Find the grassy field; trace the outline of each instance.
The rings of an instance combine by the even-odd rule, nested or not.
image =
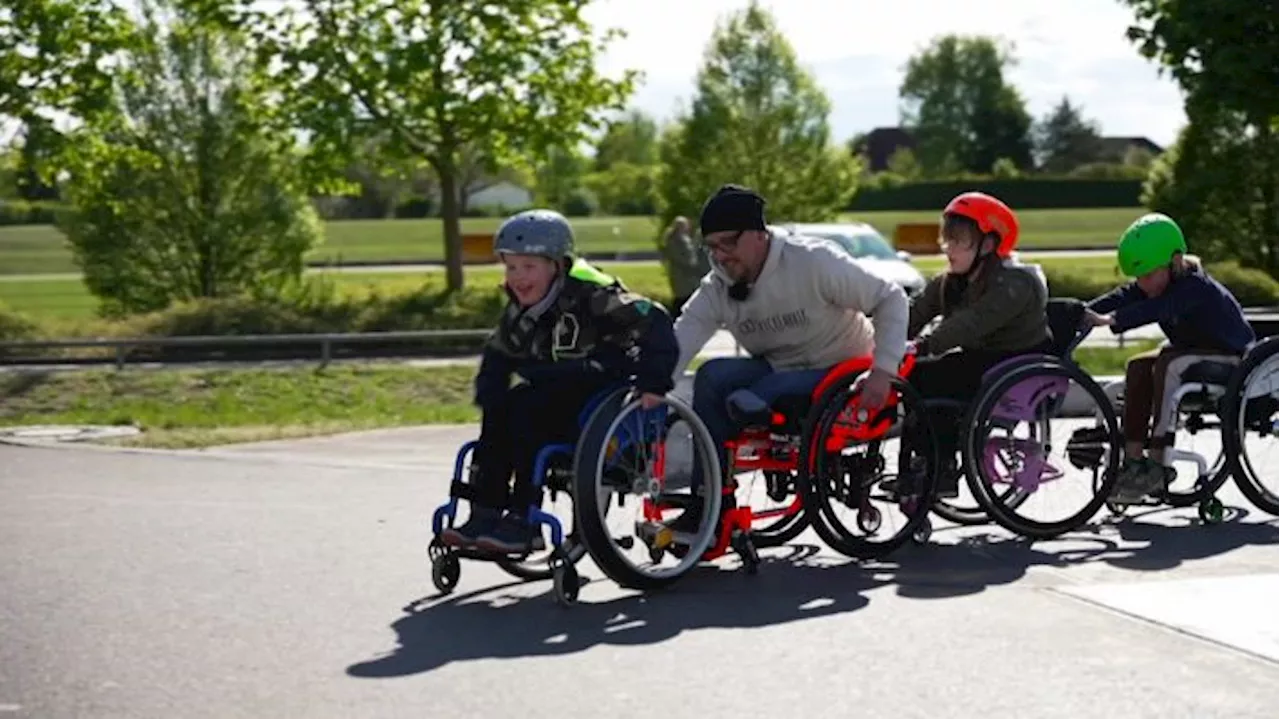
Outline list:
[[[81,280],[73,278],[47,279],[35,276],[0,277],[0,300],[15,310],[38,318],[81,319],[92,317],[96,310],[96,299],[90,295]],[[313,274],[332,280],[340,294],[358,296],[374,291],[391,294],[421,287],[425,283],[443,283],[443,274],[433,269],[426,271],[398,272],[317,271]],[[639,263],[604,263],[598,263],[604,270],[618,274],[632,289],[646,294],[664,297],[671,293],[664,269],[657,262]],[[1031,260],[1042,266],[1114,274],[1114,261],[1109,257],[1087,257],[1065,258],[1042,257]],[[467,267],[466,273],[468,286],[495,286],[501,282],[501,270],[492,266]],[[943,261],[940,257],[917,257],[913,262],[927,277],[941,270]]]
[[[362,364],[326,368],[151,370],[94,370],[42,373],[0,373],[0,427],[45,424],[85,424],[141,427],[143,434],[122,441],[130,445],[171,448],[188,448],[249,441],[320,435],[393,426],[477,422],[478,412],[470,403],[474,366],[412,368],[396,365]],[[1116,374],[1126,357],[1146,347],[1137,345],[1124,348],[1083,348],[1077,356],[1091,374]]]
[[[443,256],[442,227],[438,219],[356,220],[327,222],[325,242],[309,255],[311,261],[329,263],[356,262],[439,261]],[[1102,247],[1113,245],[1117,236],[1142,210],[1138,208],[1105,208],[1101,209],[1029,210],[1019,214],[1023,227],[1023,243],[1027,248]],[[12,275],[78,272],[61,233],[51,226],[0,226],[0,275]],[[652,251],[659,229],[653,217],[600,217],[573,220],[580,248],[585,252]],[[872,224],[890,240],[898,223],[936,222],[937,212],[928,212],[871,212],[845,216]],[[492,233],[501,221],[497,218],[476,218],[463,220],[463,233]]]

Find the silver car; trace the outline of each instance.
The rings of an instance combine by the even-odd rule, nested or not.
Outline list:
[[[895,251],[887,240],[871,225],[858,222],[823,224],[790,224],[772,228],[789,234],[826,239],[834,242],[871,271],[902,286],[908,295],[913,297],[922,291],[927,280],[911,263],[911,254],[904,251]]]

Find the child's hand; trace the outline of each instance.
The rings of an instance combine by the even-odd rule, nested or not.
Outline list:
[[[654,393],[643,393],[641,396],[641,407],[646,410],[652,409],[662,403],[662,396]]]
[[[1096,327],[1101,326],[1110,326],[1114,325],[1114,316],[1111,314],[1101,315],[1091,310],[1086,309],[1085,317],[1085,321],[1092,326]]]

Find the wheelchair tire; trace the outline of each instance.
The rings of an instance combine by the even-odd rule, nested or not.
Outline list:
[[[929,447],[924,454],[925,470],[919,499],[910,506],[908,521],[893,536],[881,542],[870,542],[846,528],[834,514],[833,504],[840,500],[829,492],[831,483],[823,479],[832,455],[824,451],[820,442],[833,428],[840,414],[859,389],[856,382],[839,382],[829,394],[824,393],[821,402],[815,403],[806,419],[806,436],[814,439],[803,444],[798,465],[802,470],[797,484],[802,489],[810,524],[823,541],[833,550],[855,559],[876,559],[883,558],[914,537],[928,518],[935,499],[934,486],[937,464],[937,448],[931,427],[926,421],[922,431]],[[906,422],[923,410],[923,403],[913,388],[898,376],[892,379],[892,390],[899,393],[899,402],[904,406]],[[882,437],[866,443],[870,447],[878,450]]]
[[[597,503],[582,499],[596,496],[605,459],[606,441],[612,434],[620,416],[629,406],[627,400],[630,390],[621,388],[602,401],[587,421],[576,448],[573,463],[574,509],[575,523],[584,547],[605,575],[622,587],[644,591],[664,588],[678,580],[684,573],[656,577],[639,571],[613,550],[614,539],[605,524]],[[722,485],[718,463],[712,462],[710,467],[704,469],[704,513],[719,518],[722,500],[721,491]],[[715,445],[706,427],[683,402],[669,396],[665,400],[687,410],[695,441],[703,447],[703,457],[716,457]],[[713,523],[711,529],[703,533],[696,545],[688,548],[689,564],[685,572],[695,567],[715,539],[717,523]]]
[[[793,540],[805,531],[809,525],[807,514],[802,505],[801,510],[794,514],[781,517],[772,523],[758,528],[753,528],[750,534],[753,545],[758,548],[771,548],[781,546]]]
[[[539,581],[553,578],[555,572],[552,568],[551,553],[555,548],[548,547],[547,557],[535,561],[507,559],[498,560],[496,563],[503,571],[516,578],[528,581]],[[575,565],[587,554],[586,549],[580,541],[570,544],[566,554],[569,563]]]
[[[1243,393],[1250,375],[1271,358],[1275,356],[1280,348],[1280,338],[1268,337],[1253,347],[1237,368],[1226,390],[1222,415],[1223,444],[1231,474],[1240,490],[1251,503],[1260,510],[1274,516],[1280,514],[1277,496],[1265,487],[1244,464],[1243,458],[1245,435],[1243,423],[1248,403],[1243,401]]]
[[[964,449],[965,474],[974,497],[984,504],[989,515],[998,525],[1015,534],[1038,540],[1052,539],[1083,526],[1097,514],[1109,497],[1117,481],[1121,447],[1119,423],[1111,403],[1100,386],[1077,366],[1049,358],[1043,361],[1022,364],[1000,377],[984,390],[974,408],[966,438],[962,445]],[[1014,506],[1005,505],[993,492],[991,485],[984,479],[980,462],[984,449],[980,444],[980,430],[986,425],[998,402],[1010,388],[1030,378],[1053,374],[1070,379],[1086,390],[1100,410],[1110,440],[1110,450],[1101,480],[1089,483],[1095,496],[1079,511],[1066,519],[1052,522],[1042,522],[1024,517],[1017,512],[1021,502]]]

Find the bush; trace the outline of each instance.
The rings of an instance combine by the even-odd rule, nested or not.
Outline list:
[[[568,217],[587,217],[595,214],[599,208],[595,195],[588,190],[580,188],[570,192],[563,204],[563,212]]]
[[[33,225],[44,225],[53,224],[59,211],[65,209],[61,204],[53,203],[37,202],[33,203],[22,200],[0,199],[0,226]]]
[[[1266,273],[1259,270],[1242,268],[1234,262],[1208,264],[1206,271],[1225,286],[1244,307],[1264,306],[1275,307],[1280,300],[1280,285]],[[1044,270],[1049,286],[1049,296],[1090,300],[1107,292],[1126,281],[1123,277],[1084,271],[1064,270],[1054,266],[1047,266]]]

